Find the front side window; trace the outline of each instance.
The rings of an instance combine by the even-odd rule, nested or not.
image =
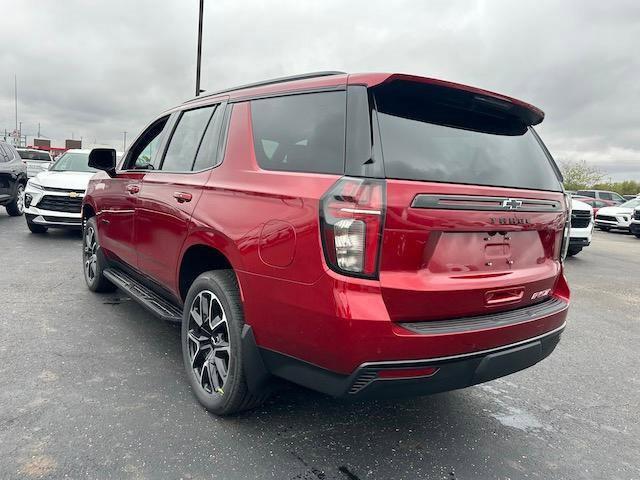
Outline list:
[[[167,171],[184,172],[191,171],[193,166],[198,149],[213,112],[215,106],[211,106],[183,112],[173,133],[162,164],[161,169]]]
[[[128,166],[124,168],[150,170],[157,169],[158,153],[158,149],[160,145],[161,134],[169,118],[170,117],[166,116],[156,121],[145,131],[131,148],[128,154]]]
[[[616,201],[625,202],[626,200],[625,198],[618,194],[614,192],[611,193],[611,194],[613,198],[612,199]]]
[[[251,101],[251,112],[255,153],[260,168],[268,170],[337,174],[344,172],[345,120],[346,96],[344,91],[285,96]]]

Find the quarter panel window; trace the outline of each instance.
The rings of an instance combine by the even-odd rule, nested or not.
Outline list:
[[[257,162],[262,169],[271,170],[337,174],[344,172],[345,121],[346,93],[342,91],[295,95],[255,100],[251,102],[251,110],[254,146]]]
[[[182,172],[191,170],[204,133],[215,107],[211,106],[193,110],[185,111],[182,115],[172,136],[161,167],[161,170]]]

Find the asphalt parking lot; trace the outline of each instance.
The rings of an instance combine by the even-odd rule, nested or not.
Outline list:
[[[409,479],[640,479],[640,240],[625,234],[596,232],[593,245],[566,263],[573,299],[568,325],[556,353],[532,369],[480,386],[434,396],[386,402],[342,403],[298,387],[284,385],[262,408],[230,418],[217,418],[203,410],[192,396],[183,373],[178,327],[158,321],[121,294],[96,295],[86,290],[81,269],[81,236],[56,230],[41,236],[29,234],[23,218],[10,218],[1,210],[0,228],[0,478],[180,478],[320,480]]]

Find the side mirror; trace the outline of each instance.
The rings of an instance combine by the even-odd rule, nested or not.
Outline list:
[[[89,155],[88,166],[96,169],[105,171],[110,177],[114,177],[116,170],[116,149],[100,148],[94,148]]]

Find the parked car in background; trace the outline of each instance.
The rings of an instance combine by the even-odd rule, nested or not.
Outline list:
[[[27,167],[22,161],[15,148],[11,145],[5,142],[0,141],[0,206],[4,206],[7,212],[11,216],[19,216],[23,214],[24,206],[24,196],[25,186],[27,182]]]
[[[619,229],[628,230],[635,207],[640,206],[640,198],[636,198],[617,206],[607,207],[600,208],[595,218],[595,225],[600,229],[606,231],[613,229]]]
[[[543,112],[527,103],[468,86],[426,78],[397,74],[348,74],[331,72],[278,79],[198,97],[156,117],[133,143],[122,162],[116,162],[114,150],[94,149],[89,164],[104,171],[91,178],[84,200],[83,263],[87,288],[99,292],[119,287],[159,317],[182,323],[183,362],[194,394],[207,409],[222,415],[253,407],[264,398],[264,384],[272,374],[335,396],[351,398],[424,394],[460,388],[497,378],[534,365],[553,351],[565,326],[570,293],[563,272],[563,259],[569,244],[569,197],[563,194],[559,171],[532,127],[543,120]]]
[[[589,246],[591,242],[594,224],[593,210],[591,206],[573,197],[571,203],[571,222],[570,239],[567,254],[569,256],[574,256],[581,252],[583,248]]]
[[[571,198],[582,202],[592,207],[593,211],[594,218],[600,208],[610,206],[615,206],[618,204],[614,201],[602,200],[598,200],[590,197],[586,197],[577,195],[573,195]]]
[[[575,193],[578,195],[589,197],[600,200],[613,201],[618,204],[623,203],[627,200],[622,196],[616,192],[600,190],[579,190]]]
[[[630,224],[630,232],[636,236],[638,238],[640,238],[640,206],[639,206],[634,209],[634,213]]]
[[[35,176],[39,173],[48,169],[53,162],[53,158],[49,152],[35,149],[16,148],[23,162],[27,165],[27,176],[30,178]]]
[[[640,196],[640,194],[636,194],[634,195],[623,195],[623,197],[627,200],[632,200]]]
[[[88,160],[90,150],[71,149],[60,155],[47,171],[42,171],[28,181],[25,193],[25,212],[27,226],[32,233],[44,233],[49,228],[81,229],[81,210],[82,200],[89,180],[97,170],[89,167]]]

